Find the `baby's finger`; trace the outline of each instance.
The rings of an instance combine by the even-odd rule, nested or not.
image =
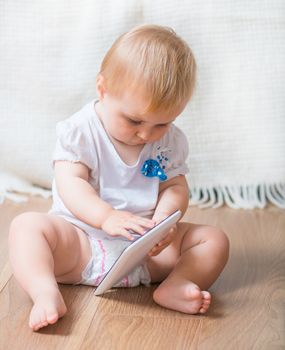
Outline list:
[[[149,253],[148,255],[151,256],[155,256],[159,254],[161,254],[159,253],[167,247],[168,246],[159,247],[155,246]]]
[[[167,247],[169,244],[170,243],[162,243],[161,241],[162,244],[159,243],[153,247],[154,252],[155,251],[160,250],[160,251]]]
[[[154,224],[144,220],[142,220],[139,216],[138,219],[133,218],[128,220],[125,225],[125,228],[133,231],[137,233],[142,235],[143,234],[147,231],[154,226]]]
[[[168,235],[167,237],[158,243],[158,247],[159,246],[169,245],[173,240],[173,236],[172,235]]]
[[[146,228],[141,226],[136,223],[132,222],[128,222],[125,228],[128,230],[130,230],[134,232],[135,233],[142,235],[147,231]]]
[[[155,225],[155,221],[151,219],[144,218],[139,216],[136,216],[135,218],[135,222],[138,224],[143,226],[147,228],[151,228]]]
[[[115,232],[114,236],[122,236],[128,239],[128,240],[132,240],[131,241],[135,239],[135,237],[133,237],[133,235],[127,230],[123,228],[116,230],[116,234]]]
[[[172,238],[168,238],[166,239],[165,239],[162,241],[158,243],[159,248],[160,247],[166,245],[166,246],[170,244],[172,242]]]

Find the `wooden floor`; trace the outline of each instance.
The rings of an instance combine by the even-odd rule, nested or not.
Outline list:
[[[12,277],[8,261],[7,238],[9,223],[14,216],[21,212],[29,210],[46,211],[50,205],[49,201],[34,197],[26,204],[15,204],[8,201],[0,207],[0,350],[79,349],[83,350],[92,349],[179,349],[258,350],[285,349],[285,212],[272,207],[266,210],[243,211],[226,208],[201,210],[192,207],[187,214],[186,219],[196,223],[205,223],[219,226],[228,233],[231,243],[231,251],[229,263],[220,277],[211,289],[213,296],[212,307],[206,316],[190,316],[161,308],[152,301],[152,293],[155,287],[141,287],[130,289],[122,289],[108,294],[104,297],[95,297],[92,286],[60,286],[69,311],[57,324],[44,329],[34,334],[28,327],[28,317],[32,303]]]

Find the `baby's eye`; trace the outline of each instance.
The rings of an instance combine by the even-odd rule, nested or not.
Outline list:
[[[170,124],[160,124],[156,125],[156,126],[160,128],[168,126]]]
[[[139,125],[143,122],[140,121],[136,121],[131,119],[128,119],[129,122],[134,125]]]

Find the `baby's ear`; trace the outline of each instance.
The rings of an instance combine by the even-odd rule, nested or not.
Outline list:
[[[102,101],[106,92],[105,81],[105,79],[103,75],[102,74],[98,74],[96,81],[96,89],[99,100]]]

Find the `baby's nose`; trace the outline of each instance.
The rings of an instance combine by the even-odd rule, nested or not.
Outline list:
[[[144,141],[148,141],[151,135],[151,130],[142,130],[137,133],[138,137],[142,139]]]

